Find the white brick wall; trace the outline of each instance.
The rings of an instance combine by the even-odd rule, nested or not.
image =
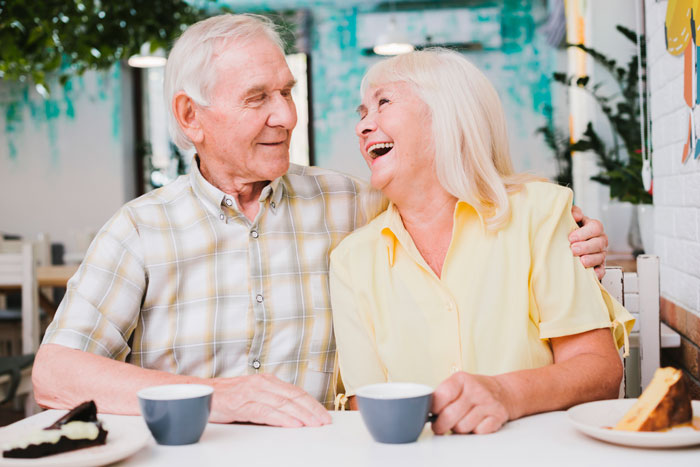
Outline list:
[[[655,248],[661,259],[661,291],[663,296],[677,303],[688,310],[700,315],[700,160],[691,159],[683,165],[680,161],[686,135],[689,111],[683,98],[683,58],[670,55],[665,49],[664,24],[668,2],[645,0],[648,61],[648,72],[651,103],[655,220]],[[700,130],[700,108],[696,108],[696,125]]]

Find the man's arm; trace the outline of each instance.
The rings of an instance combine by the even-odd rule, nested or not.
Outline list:
[[[169,373],[140,367],[93,354],[55,344],[46,344],[41,347],[36,357],[32,373],[35,397],[40,406],[49,408],[68,409],[86,400],[94,400],[100,412],[129,415],[140,414],[136,393],[142,388],[165,384],[205,384],[214,387],[214,392],[210,421],[219,423],[248,422],[286,427],[319,426],[331,422],[330,416],[320,403],[296,386],[283,382],[274,376],[265,374],[227,378],[206,379]]]
[[[594,267],[598,280],[602,279],[605,273],[605,260],[608,243],[608,239],[601,222],[584,216],[580,208],[572,206],[572,214],[574,219],[581,227],[573,231],[569,236],[572,251],[575,256],[579,256],[584,267]]]

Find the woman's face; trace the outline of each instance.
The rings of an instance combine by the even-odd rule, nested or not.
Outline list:
[[[429,108],[418,96],[409,84],[404,82],[394,82],[371,87],[367,90],[358,109],[361,120],[356,127],[361,153],[371,170],[371,183],[373,187],[380,190],[390,199],[395,202],[417,189],[423,181],[433,183],[436,179],[435,172],[433,167],[434,157],[432,130]]]

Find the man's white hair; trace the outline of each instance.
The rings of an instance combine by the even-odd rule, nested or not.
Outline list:
[[[206,106],[210,104],[211,93],[219,78],[227,78],[217,76],[216,59],[224,47],[243,46],[253,40],[267,38],[284,51],[284,45],[273,22],[264,16],[248,14],[226,14],[212,17],[194,24],[187,28],[175,43],[169,55],[165,70],[164,89],[169,132],[175,144],[183,150],[191,148],[193,144],[180,127],[173,113],[173,99],[176,93],[183,91],[199,105]]]
[[[442,48],[433,48],[396,56],[377,63],[370,68],[363,79],[361,87],[362,96],[371,87],[394,82],[407,82],[430,109],[433,147],[435,151],[435,169],[439,182],[445,190],[454,196],[469,203],[481,213],[490,229],[496,230],[505,225],[510,218],[508,192],[519,190],[524,182],[535,178],[529,174],[514,174],[509,152],[505,118],[497,92],[486,77],[478,69],[459,53]]]

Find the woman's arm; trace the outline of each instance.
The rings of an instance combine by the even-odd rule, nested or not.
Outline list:
[[[332,252],[329,275],[333,321],[340,372],[347,393],[353,395],[356,388],[364,385],[386,381],[386,372],[379,356],[372,325],[364,308],[358,302],[354,287],[351,282],[351,276],[346,267],[345,250],[342,246]]]
[[[439,385],[434,392],[432,412],[440,415],[431,427],[436,434],[443,434],[451,430],[458,433],[488,433],[496,431],[506,422],[526,415],[553,410],[561,410],[586,401],[617,397],[622,374],[622,365],[609,329],[604,328],[573,335],[550,339],[555,362],[545,367],[508,373],[495,376],[472,375],[464,372],[456,373]]]

